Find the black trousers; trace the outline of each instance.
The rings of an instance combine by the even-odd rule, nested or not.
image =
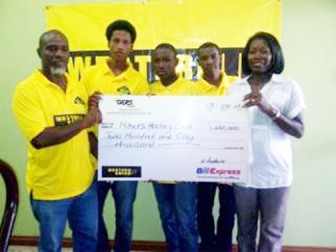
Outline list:
[[[221,184],[209,182],[198,182],[198,226],[201,239],[200,251],[232,251],[232,232],[234,225],[234,221],[236,209],[234,198],[233,186],[225,184]],[[217,221],[216,230],[215,229],[215,222],[213,214],[213,208],[217,187],[219,190],[219,216]]]

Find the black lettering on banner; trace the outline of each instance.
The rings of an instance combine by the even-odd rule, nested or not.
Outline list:
[[[241,76],[241,70],[239,67],[239,59],[244,48],[238,47],[232,47],[230,48],[220,48],[224,61],[221,67],[228,75],[237,76]],[[76,58],[81,58],[83,59],[87,57],[90,59],[90,65],[95,65],[98,57],[108,57],[111,53],[107,50],[96,50],[94,51],[74,51],[70,52],[71,59],[72,63],[75,67]],[[192,72],[191,80],[197,80],[198,72],[198,67],[197,48],[185,48],[183,49],[177,49],[177,55],[189,55],[191,58],[191,63],[187,69]],[[141,72],[139,61],[137,59],[138,57],[147,56],[145,57],[151,56],[153,50],[149,49],[141,49],[137,50],[133,50],[130,56],[130,59],[135,69]],[[147,74],[147,81],[152,84],[155,80],[155,77],[150,60],[146,64],[147,71],[146,76]],[[122,94],[131,94],[127,87],[122,87],[117,90]],[[78,79],[80,79],[82,73],[78,70]],[[181,74],[185,77],[186,68]]]

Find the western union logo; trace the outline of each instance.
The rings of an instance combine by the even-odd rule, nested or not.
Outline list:
[[[141,177],[141,167],[139,166],[102,166],[102,174],[103,178],[118,178],[127,177]]]
[[[85,115],[83,114],[65,114],[63,115],[55,115],[54,118],[54,125],[57,126],[64,126],[72,124],[77,122],[82,121]]]

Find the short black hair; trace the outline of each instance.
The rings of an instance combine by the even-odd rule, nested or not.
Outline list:
[[[125,20],[117,20],[113,22],[106,28],[106,32],[105,34],[108,41],[110,41],[111,38],[114,31],[116,30],[120,30],[128,32],[130,35],[132,44],[135,42],[136,38],[136,31],[134,27],[129,21]]]
[[[257,39],[261,39],[265,41],[268,45],[270,49],[272,56],[271,66],[269,70],[268,71],[269,75],[274,73],[279,74],[284,70],[284,59],[281,47],[276,37],[269,33],[263,32],[259,32],[250,37],[243,51],[242,56],[242,68],[243,72],[246,76],[251,74],[251,70],[248,63],[248,55],[250,48],[251,43],[255,40]]]
[[[197,54],[199,57],[199,54],[200,50],[206,48],[213,47],[217,49],[219,54],[221,54],[221,50],[218,45],[212,42],[206,42],[204,43],[200,46],[199,47],[197,50]]]
[[[53,30],[49,30],[45,32],[40,36],[39,41],[39,48],[42,48],[44,44],[45,40],[45,37],[50,34],[57,34],[68,43],[68,40],[65,34],[59,30],[55,29],[51,29]]]
[[[177,54],[176,48],[171,44],[167,43],[162,43],[158,45],[157,45],[154,50],[155,52],[158,49],[166,49],[171,50],[174,54],[175,58]]]

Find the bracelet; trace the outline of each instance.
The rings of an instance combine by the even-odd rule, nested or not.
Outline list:
[[[271,117],[271,118],[273,121],[279,118],[281,114],[279,110],[278,109],[274,116]]]

